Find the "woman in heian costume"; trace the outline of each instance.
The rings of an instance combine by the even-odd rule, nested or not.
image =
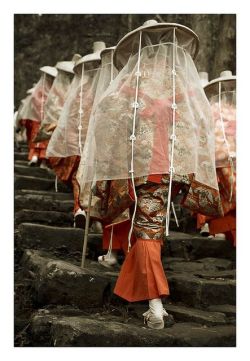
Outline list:
[[[49,66],[45,66],[39,69],[43,73],[32,91],[31,96],[25,101],[24,105],[21,110],[19,116],[22,120],[21,125],[26,127],[27,138],[28,142],[29,150],[28,159],[31,166],[41,162],[40,166],[43,166],[46,158],[45,154],[48,143],[48,141],[35,141],[36,136],[39,130],[40,125],[44,118],[44,106],[51,88],[54,80],[57,74],[57,68]]]
[[[34,87],[29,89],[26,92],[26,97],[22,99],[19,106],[17,110],[14,114],[14,121],[15,135],[15,139],[17,142],[17,147],[19,147],[18,144],[19,141],[28,142],[29,145],[30,140],[27,136],[27,131],[25,126],[26,122],[26,119],[24,118],[25,114],[24,114],[23,110],[26,106],[27,103],[29,103],[31,97],[34,90]],[[35,84],[32,85],[35,86]]]
[[[100,197],[99,209],[91,210],[107,224],[115,224],[128,208],[131,221],[131,226],[128,237],[127,254],[123,264],[114,290],[115,294],[130,302],[149,300],[149,310],[143,314],[145,321],[149,327],[159,329],[164,327],[163,317],[167,315],[162,304],[162,298],[169,295],[169,288],[161,260],[161,248],[164,238],[164,232],[169,235],[169,217],[172,198],[181,188],[184,196],[183,205],[197,212],[199,210],[208,215],[222,215],[222,210],[220,205],[214,155],[214,133],[210,106],[202,88],[193,60],[198,51],[198,37],[192,30],[179,24],[159,23],[151,19],[121,39],[116,48],[114,55],[114,64],[120,72],[101,97],[95,109],[94,120],[90,125],[91,141],[85,144],[77,177],[81,187],[81,200],[87,187],[91,187],[95,195]]]
[[[102,221],[103,235],[103,249],[108,250],[108,256],[99,256],[98,261],[101,264],[108,267],[117,263],[116,256],[116,251],[126,246],[123,239],[127,239],[130,226],[129,215],[125,212],[124,216],[119,218],[118,222],[109,225]],[[95,121],[95,109],[98,104],[99,99],[116,77],[118,73],[114,65],[113,58],[115,47],[110,47],[101,51],[100,55],[101,57],[101,62],[100,75],[98,81],[95,98],[90,117],[89,124]],[[86,187],[81,190],[81,203],[84,209],[88,210],[88,203],[90,194],[89,187]],[[85,141],[85,147],[89,147],[88,143],[93,141],[92,131],[94,127],[90,126],[88,130]],[[91,200],[92,207],[91,216],[91,221],[96,218],[96,214],[92,212],[95,208],[95,203],[98,202],[99,198],[93,196]],[[77,176],[80,179],[84,171],[84,169],[80,164]],[[112,241],[110,244],[111,232],[112,234]],[[97,219],[99,218],[97,214]]]
[[[57,75],[50,90],[46,101],[44,107],[44,117],[40,125],[39,131],[36,137],[36,141],[40,141],[49,140],[53,132],[56,127],[64,104],[67,97],[74,74],[73,69],[76,60],[77,60],[81,57],[79,54],[75,54],[71,61],[59,61],[55,66],[57,70]]]
[[[211,233],[209,237],[226,238],[233,242],[236,247],[236,76],[233,76],[231,71],[223,71],[218,78],[211,81],[204,87],[205,92],[209,100],[211,106],[214,123],[216,170],[224,216],[222,217],[210,217],[202,214],[198,214],[197,219],[197,226],[201,229],[201,233]]]
[[[92,108],[96,90],[96,86],[99,78],[100,68],[100,51],[105,48],[105,43],[96,41],[93,45],[94,52],[78,59],[75,64],[73,69],[75,74],[68,91],[67,96],[60,114],[58,122],[49,142],[46,155],[49,159],[51,165],[59,179],[64,182],[72,186],[74,197],[74,226],[82,228],[85,222],[85,212],[81,207],[79,201],[79,185],[76,179],[76,174],[80,160],[80,155],[84,144],[89,122],[90,113]]]

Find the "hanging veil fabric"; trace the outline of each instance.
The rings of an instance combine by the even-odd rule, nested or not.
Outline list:
[[[112,48],[107,48],[102,51],[100,55],[101,57],[101,62],[100,73],[98,81],[96,88],[95,98],[94,99],[93,106],[90,117],[88,130],[85,142],[84,148],[88,149],[95,140],[93,132],[92,133],[93,127],[89,125],[95,122],[95,110],[99,100],[102,95],[117,75],[118,73],[113,63],[113,56],[115,47],[110,47]],[[82,185],[81,190],[81,194],[80,198],[86,198],[88,194],[89,186],[87,190],[85,188],[85,184],[82,180],[85,176],[85,170],[81,160],[78,170],[77,176],[78,182]]]
[[[133,178],[155,174],[169,174],[174,173],[179,175],[194,174],[195,180],[214,189],[218,188],[215,169],[213,122],[209,103],[205,95],[196,69],[192,58],[197,54],[198,40],[196,34],[182,25],[161,23],[153,26],[139,28],[126,35],[117,45],[114,56],[114,62],[120,73],[101,96],[94,110],[94,120],[90,124],[89,131],[92,135],[92,141],[86,145],[82,154],[81,165],[85,170],[81,180],[81,184],[101,180]]]
[[[50,139],[53,131],[56,126],[61,112],[73,77],[73,67],[74,63],[70,61],[68,62],[61,62],[57,63],[56,67],[58,72],[56,77],[50,90],[44,107],[44,117],[41,124],[39,131],[36,137],[35,141],[41,141]]]
[[[19,122],[21,119],[25,119],[24,117],[25,113],[24,110],[26,106],[27,103],[29,103],[31,96],[31,94],[28,95],[23,99],[21,101],[17,111],[16,122],[15,122],[17,127],[20,126]]]
[[[40,122],[44,119],[44,105],[47,99],[50,90],[57,72],[55,68],[47,66],[42,68],[41,67],[42,74],[40,79],[35,86],[31,96],[24,106],[22,110],[22,118]],[[48,67],[49,73],[46,72]]]
[[[236,158],[236,76],[230,76],[228,77],[221,77],[210,82],[204,89],[211,105],[214,122],[215,132],[215,146],[216,168],[229,166],[235,162]]]
[[[113,63],[113,56],[115,48],[116,47],[111,47],[109,48],[103,49],[100,54],[101,58],[101,62],[100,73],[96,90],[95,96],[92,113],[91,114],[91,122],[93,118],[93,115],[96,104],[97,104],[100,97],[104,92],[113,80],[114,80],[118,73]]]
[[[99,68],[100,64],[100,60],[97,60],[85,63],[83,62],[77,63],[74,69],[75,74],[72,82],[65,102],[58,121],[57,126],[51,137],[47,150],[46,157],[66,157],[76,155],[80,155],[83,147],[88,127],[89,119],[93,103],[100,70]]]

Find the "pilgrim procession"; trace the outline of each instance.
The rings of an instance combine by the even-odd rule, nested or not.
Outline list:
[[[51,57],[37,56],[26,82],[21,82],[22,67],[15,69],[16,77],[14,123],[14,181],[15,295],[15,345],[21,347],[43,346],[98,347],[231,347],[236,345],[236,110],[235,29],[232,37],[234,15],[117,15],[96,15],[71,15],[71,21],[81,17],[85,28],[87,47],[79,46],[85,35],[68,45],[68,53],[64,55],[62,43],[55,57],[53,45],[49,50]],[[48,17],[48,21],[61,21],[60,16],[70,22],[70,15],[15,15],[15,32],[32,17],[38,22]],[[18,41],[22,42],[21,32],[16,39],[15,57],[19,55]],[[95,31],[94,24],[103,21],[103,31]],[[59,28],[66,39],[68,29]],[[232,46],[227,54],[222,44],[228,46]],[[22,50],[23,62],[29,53]],[[107,18],[112,23],[106,28]],[[114,32],[109,34],[111,24]],[[228,30],[231,25],[231,39]]]

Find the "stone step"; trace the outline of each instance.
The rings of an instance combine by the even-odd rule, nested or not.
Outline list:
[[[178,305],[167,304],[163,306],[169,314],[173,315],[175,321],[186,322],[195,322],[200,324],[209,326],[222,325],[227,323],[227,318],[225,314],[221,312],[209,311],[192,308]]]
[[[110,300],[112,289],[117,277],[118,272],[113,272],[105,269],[96,262],[86,260],[86,267],[84,270],[72,263],[56,259],[46,252],[34,250],[25,250],[20,265],[24,273],[20,278],[21,280],[27,278],[26,274],[33,279],[31,288],[34,290],[33,298],[37,306],[52,305],[71,305],[87,311],[93,307],[102,307],[106,300]],[[225,284],[212,282],[205,280],[200,281],[195,277],[188,275],[173,274],[168,276],[170,287],[171,297],[165,307],[169,314],[174,316],[175,321],[180,322],[196,322],[196,326],[202,329],[207,326],[223,325],[226,323],[235,324],[235,307],[229,304],[225,306],[225,299],[230,303],[230,296],[228,290],[225,291]],[[127,321],[131,320],[135,314],[142,324],[141,315],[145,310],[146,305],[140,305],[138,310],[138,304],[130,304],[128,309],[123,302],[120,298],[120,304],[126,310],[117,314],[120,316],[125,314],[127,309],[129,313]],[[198,307],[206,306],[210,303],[209,307],[205,310],[191,308],[181,305],[171,304],[173,299],[187,303],[193,303],[191,306]],[[180,275],[184,284],[179,285],[179,289],[173,287],[173,281],[176,282],[176,277],[180,283]],[[224,303],[220,302],[221,298],[220,294],[223,294]],[[113,307],[111,302],[109,309]],[[190,297],[194,297],[190,302]],[[193,302],[196,297],[198,299]]]
[[[28,160],[15,160],[14,163],[14,165],[28,166]]]
[[[55,180],[55,176],[56,177],[53,171],[54,170],[41,169],[43,168],[37,167],[32,167],[25,165],[19,165],[15,164],[14,169],[14,173],[18,175],[30,176],[35,177],[42,178],[46,178]]]
[[[218,271],[197,271],[193,273],[196,276],[200,278],[215,280],[220,280],[231,279],[235,280],[236,278],[236,270],[234,269],[232,270]]]
[[[14,180],[14,186],[15,190],[23,189],[34,190],[47,190],[54,191],[55,189],[55,180],[53,179],[49,179],[30,176],[19,175],[15,175]],[[59,192],[65,192],[69,191],[68,187],[64,184],[62,182],[58,182],[58,188]]]
[[[28,147],[24,145],[21,145],[19,144],[18,148],[15,144],[14,148],[14,152],[19,153],[17,152],[24,153],[25,153],[29,151]]]
[[[234,305],[230,305],[226,304],[224,305],[212,305],[208,306],[207,310],[210,311],[214,312],[218,312],[222,313],[226,315],[228,319],[231,319],[236,320],[236,306]]]
[[[73,211],[74,204],[73,197],[73,193],[64,193],[46,192],[42,193],[41,191],[28,191],[28,189],[26,194],[24,190],[16,190],[15,193],[15,210],[16,212],[23,209],[27,209],[41,211],[53,211],[64,212],[68,213]]]
[[[211,311],[194,308],[185,306],[181,304],[174,304],[170,303],[167,298],[166,304],[164,302],[164,307],[168,314],[172,315],[175,322],[194,322],[203,325],[209,326],[224,325],[233,321],[227,318],[227,315],[222,312],[218,311]],[[131,304],[128,309],[132,316],[136,315],[140,319],[147,305],[135,304]]]
[[[187,272],[183,273],[166,271],[166,277],[168,281],[170,292],[168,299],[170,303],[180,303],[188,307],[206,310],[208,306],[217,305],[223,305],[228,304],[234,306],[236,302],[236,281],[233,274],[229,277],[222,277],[222,272],[230,272],[234,273],[234,269],[229,271],[218,271],[211,278],[210,272],[202,277],[198,274]],[[106,301],[114,305],[119,305],[121,301],[113,292],[116,281],[115,277],[111,283],[110,299]],[[221,312],[212,309],[208,311]],[[117,272],[116,278],[118,275],[118,270]]]
[[[28,149],[28,145],[27,142],[22,141],[18,141],[18,147],[21,148]],[[16,144],[17,144],[14,140],[14,150],[16,148]]]
[[[50,179],[42,178],[35,177],[31,176],[15,175],[14,179],[14,188],[17,189],[28,189],[47,190],[54,190],[55,188],[55,181]]]
[[[107,289],[110,289],[110,281],[112,277],[108,275],[105,271],[101,272],[91,262],[87,261],[86,268],[83,269],[72,263],[50,257],[50,255],[44,252],[33,250],[25,250],[22,258],[20,264],[23,270],[23,278],[25,278],[25,274],[33,276],[32,288],[34,289],[34,296],[36,305],[74,305],[82,309],[86,308],[103,306],[103,298]]]
[[[63,249],[63,251],[68,253],[75,252],[82,252],[84,234],[84,230],[75,228],[65,227],[55,227],[37,224],[29,223],[21,223],[18,227],[19,235],[18,240],[19,244],[17,246],[22,249],[26,248],[30,248],[51,251],[58,249]],[[88,247],[93,248],[102,248],[102,234],[89,234],[88,239]]]
[[[77,239],[77,243],[81,242],[83,231],[79,229],[50,227],[34,225],[28,223],[22,226],[22,232],[25,232],[25,239],[29,242],[33,240],[35,242],[42,239],[41,243],[47,243],[49,239],[56,240],[60,240],[63,244],[67,245],[70,239]],[[187,272],[192,271],[207,271],[205,270],[213,271],[231,269],[234,267],[234,261],[225,259],[221,260],[221,258],[216,261],[215,257],[224,257],[223,253],[215,252],[215,255],[192,263],[188,262],[185,258],[180,258],[175,254],[176,260],[181,259],[185,263],[180,263],[176,261],[168,264],[168,257],[162,259],[166,270],[182,271],[181,270],[183,266]],[[61,211],[68,212],[63,206],[67,205],[67,201],[59,202],[47,200],[47,205],[52,206],[51,210],[56,209]],[[94,247],[97,247],[97,254],[101,248],[101,241],[99,240],[91,239],[89,242],[94,252]],[[177,243],[182,240],[183,234],[176,232],[173,237]],[[197,241],[196,237],[186,235],[188,238],[189,245],[194,241],[194,250]],[[204,256],[200,250],[196,255],[193,250],[192,257],[187,257],[188,259],[196,257],[198,259],[199,255]],[[17,204],[19,210],[21,205],[25,208],[25,202],[23,202],[23,196],[21,196],[20,204]],[[171,252],[167,253],[168,249],[164,249],[163,256],[170,255],[172,256]],[[32,200],[32,196],[28,195],[29,202]],[[32,248],[36,245],[33,243],[29,245]],[[227,247],[228,243],[226,241],[223,246]],[[213,244],[214,241],[208,241]],[[232,252],[236,252],[233,248]],[[217,267],[215,266],[217,261]]]
[[[232,279],[223,278],[213,279],[200,278],[193,274],[186,273],[180,274],[182,273],[167,272],[167,278],[169,283],[170,291],[170,299],[174,302],[181,302],[185,304],[193,307],[202,308],[206,307],[210,305],[219,305],[228,304],[235,305],[236,301],[236,280]]]
[[[14,152],[14,160],[17,160],[28,161],[28,152],[21,152],[17,151],[19,152]]]
[[[164,270],[168,273],[172,274],[185,273],[191,274],[199,278],[210,279],[236,279],[235,262],[226,259],[214,258],[206,258],[198,260],[192,261],[185,261],[184,259],[171,257],[164,257],[162,261],[163,263]]]
[[[187,261],[183,258],[171,257],[163,257],[162,263],[164,268],[166,271],[185,272],[189,272],[197,274],[201,274],[204,272],[213,272],[217,273],[219,271],[232,271],[235,267],[235,263],[231,260],[221,258],[217,258],[209,257],[193,261]]]
[[[142,319],[136,323],[134,319],[125,320],[112,318],[98,314],[100,313],[87,316],[66,316],[53,314],[53,311],[41,312],[38,311],[32,318],[29,331],[30,341],[30,346],[48,346],[63,347],[67,346],[80,347],[94,346],[97,347],[153,347],[157,346],[168,347],[231,347],[236,345],[236,329],[234,325],[221,325],[208,327],[193,323],[176,323],[171,327],[153,331],[143,325]]]
[[[15,195],[30,195],[34,196],[36,195],[40,196],[49,197],[50,199],[61,200],[72,200],[73,198],[73,193],[71,192],[54,192],[43,190],[33,190],[25,189],[15,190]],[[40,202],[40,198],[39,197],[38,202]]]
[[[47,225],[56,226],[72,227],[74,221],[72,212],[67,213],[63,212],[53,211],[42,211],[26,209],[23,209],[15,213],[14,220],[16,226],[20,224],[25,222],[36,223]]]
[[[232,245],[230,241],[226,240],[214,239],[210,239],[202,237],[198,235],[192,235],[180,232],[170,232],[170,235],[166,238],[166,242],[164,242],[163,253],[165,256],[178,257],[184,258],[186,260],[192,260],[200,258],[211,257],[215,257],[231,259],[235,260],[235,249]]]
[[[25,249],[23,255],[21,262],[21,266],[25,271],[34,273],[35,288],[38,295],[38,304],[42,305],[47,304],[67,304],[76,305],[81,308],[93,307],[91,304],[82,304],[78,299],[70,298],[68,294],[59,301],[60,295],[64,293],[64,289],[70,289],[72,281],[75,277],[82,277],[82,269],[78,266],[76,261],[66,262],[62,259],[58,259],[54,254],[38,250]],[[172,301],[177,301],[185,304],[194,303],[189,305],[199,308],[214,305],[225,304],[225,298],[230,304],[230,298],[229,291],[225,292],[225,284],[221,283],[211,282],[205,280],[201,283],[199,279],[190,275],[184,275],[186,283],[186,288],[189,289],[189,295],[186,289],[178,290],[174,283],[179,276],[179,274],[168,276],[170,288],[170,298],[168,303]],[[104,268],[96,262],[91,261],[87,259],[84,271],[105,277],[106,282],[105,285],[105,299],[103,294],[102,302],[112,304],[119,307],[123,304],[122,300],[113,294],[113,288],[119,273],[119,267],[115,270]],[[220,320],[210,322],[226,323],[220,316]],[[210,299],[206,297],[214,293],[215,297]],[[49,291],[57,288],[56,295]],[[200,324],[202,311],[194,310],[201,313],[196,317],[200,316]],[[218,311],[210,311],[219,313],[218,318],[222,312]],[[61,281],[61,276],[65,276],[64,281]],[[220,295],[220,291],[224,291],[224,295]],[[224,302],[219,302],[222,298]],[[99,301],[98,305],[103,305]],[[188,320],[189,315],[185,316]],[[207,315],[205,312],[204,319]],[[209,323],[208,319],[205,324]],[[191,297],[194,292],[193,299]],[[56,271],[53,273],[53,268]]]

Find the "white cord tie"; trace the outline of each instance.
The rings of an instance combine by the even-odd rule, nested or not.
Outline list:
[[[79,149],[80,155],[82,152],[82,138],[81,140],[82,135],[81,131],[82,127],[82,119],[83,109],[82,105],[83,91],[83,83],[84,67],[84,63],[82,66],[81,81],[80,96],[80,100],[79,109],[78,114],[79,112],[79,118],[78,131],[79,129],[78,135],[79,145]]]
[[[113,224],[111,228],[111,232],[109,246],[107,254],[107,257],[110,258],[112,250],[113,236]]]
[[[173,110],[172,115],[172,127],[173,127],[171,139],[172,139],[171,148],[171,154],[169,171],[170,173],[169,185],[168,194],[167,206],[166,217],[166,236],[170,235],[169,234],[170,213],[171,195],[172,189],[173,173],[175,172],[173,164],[174,164],[174,149],[176,137],[175,135],[175,131],[176,123],[175,125],[176,115],[176,111],[177,107],[176,100],[176,80],[175,76],[172,77],[173,97],[173,101],[172,106],[171,106]],[[172,74],[176,76],[176,45],[175,28],[173,28],[173,55]]]
[[[170,137],[171,140],[176,140],[177,138],[175,134],[172,134]]]
[[[111,53],[111,77],[110,84],[111,84],[114,78],[114,69],[113,58],[114,50],[112,50]]]
[[[141,41],[142,33],[140,30],[139,37],[139,43],[138,54],[137,69],[135,75],[136,75],[136,79],[135,98],[133,104],[134,111],[133,115],[133,119],[131,139],[131,168],[129,172],[131,174],[131,178],[133,190],[135,201],[134,210],[131,221],[131,225],[128,236],[128,253],[131,247],[131,239],[133,228],[134,222],[137,206],[137,198],[134,179],[134,143],[136,140],[135,133],[135,129],[137,110],[139,106],[138,100],[139,78],[140,69],[141,51]]]
[[[132,107],[135,108],[139,108],[139,103],[138,102],[134,102],[133,104],[132,102]]]
[[[55,191],[57,194],[58,190],[58,178],[56,175],[55,180]]]
[[[175,203],[171,202],[172,209],[174,216],[177,227],[179,227],[179,224],[175,209],[174,204]]]
[[[221,82],[219,82],[219,108],[220,120],[223,136],[224,141],[226,145],[228,154],[228,158],[231,170],[230,183],[230,193],[229,202],[233,201],[232,200],[233,189],[233,185],[234,167],[232,158],[230,154],[230,147],[226,137],[225,131],[223,118],[221,104]]]
[[[44,112],[44,106],[45,98],[44,100],[45,86],[45,81],[46,75],[44,72],[42,80],[42,95],[41,104],[40,113],[41,121],[43,120]]]

